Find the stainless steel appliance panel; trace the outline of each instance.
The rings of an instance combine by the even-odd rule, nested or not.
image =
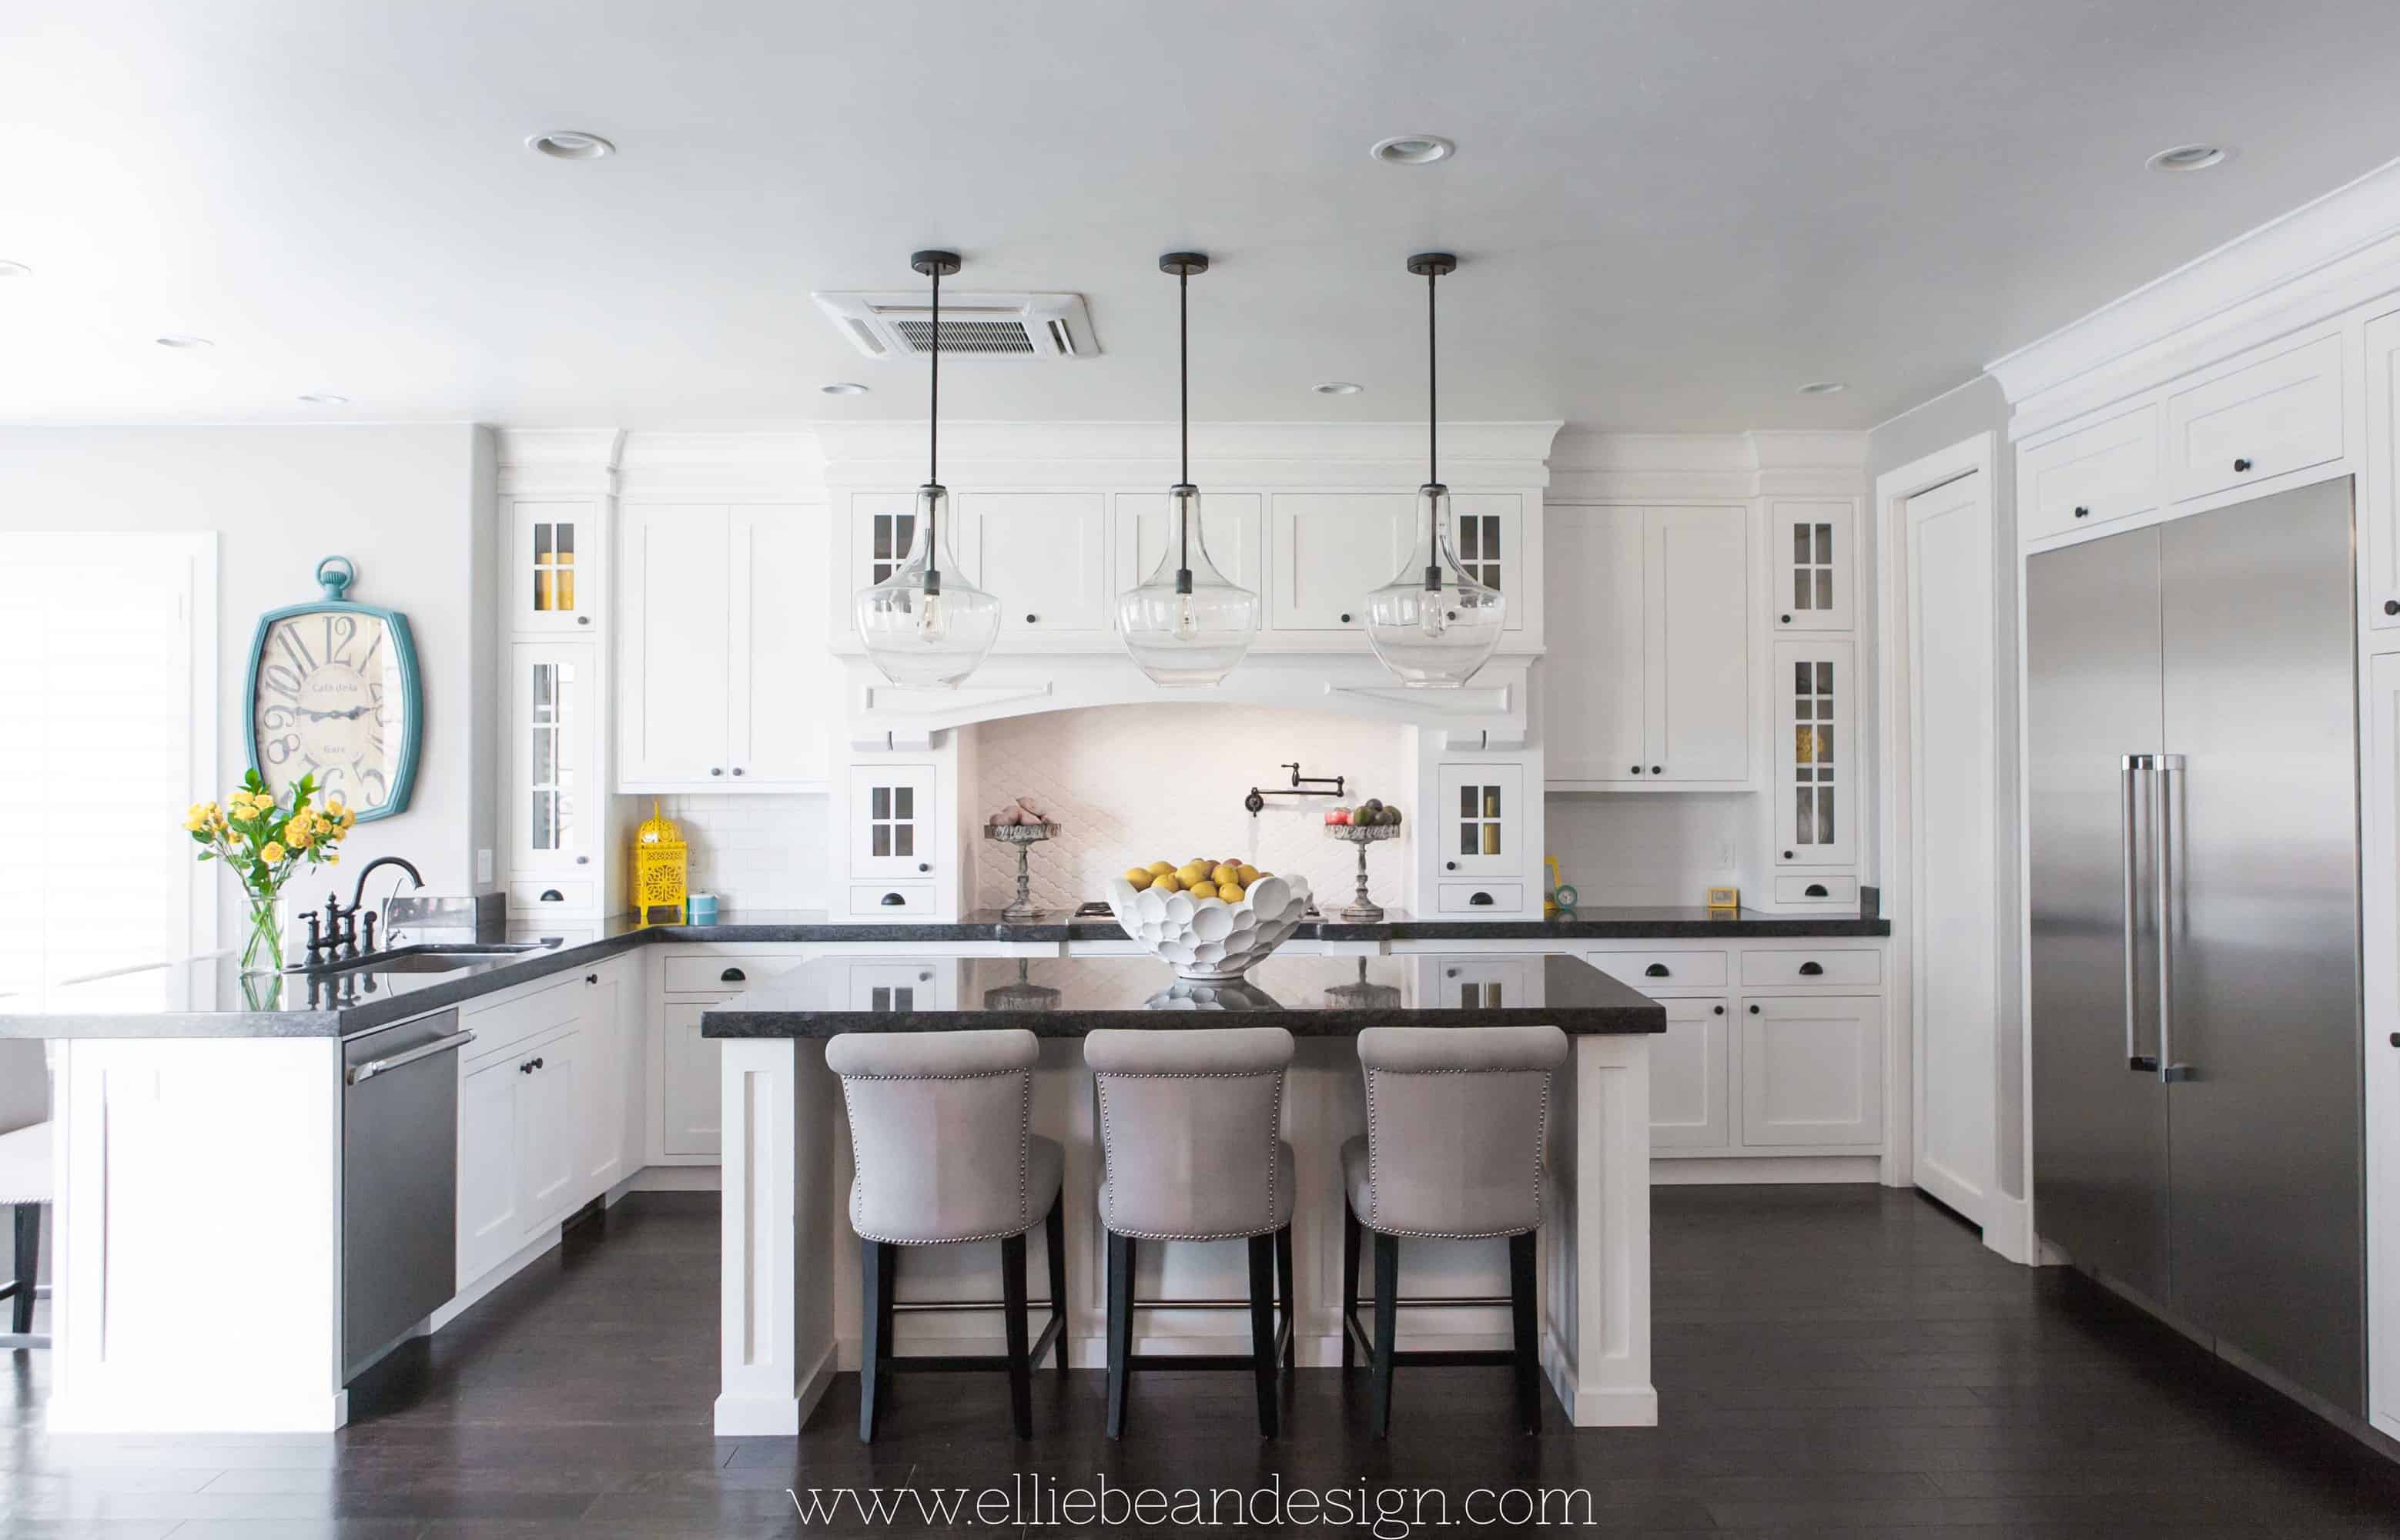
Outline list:
[[[2364,1415],[2364,1221],[2354,599],[2351,484],[2339,480],[2176,521],[2159,527],[2166,749],[2182,768],[2167,770],[2170,976],[2169,1103],[2173,1311],[2342,1409]]]
[[[353,1039],[344,1043],[343,1216],[343,1335],[345,1370],[353,1370],[416,1326],[456,1294],[457,1053],[474,1035],[458,1029],[458,1012],[448,1009]]]
[[[2157,1302],[2169,1292],[2167,1088],[2128,1060],[2155,1052],[2157,1023],[2155,920],[2150,882],[2149,772],[2126,768],[2127,756],[2156,757],[2162,737],[2158,530],[2154,527],[2029,557],[2025,588],[2029,760],[2033,1179],[2038,1230],[2082,1265],[2109,1274]]]

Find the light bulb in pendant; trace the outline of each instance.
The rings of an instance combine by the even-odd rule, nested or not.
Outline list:
[[[929,593],[924,595],[920,611],[917,630],[920,639],[926,642],[938,642],[946,635],[946,620],[942,597],[938,593]]]

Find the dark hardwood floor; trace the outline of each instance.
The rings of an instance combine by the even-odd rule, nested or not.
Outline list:
[[[839,1380],[800,1440],[716,1440],[708,1431],[716,1378],[716,1200],[710,1195],[638,1195],[355,1391],[352,1424],[334,1439],[49,1440],[37,1430],[46,1355],[0,1355],[0,1533],[11,1536],[490,1536],[598,1540],[706,1535],[943,1533],[916,1520],[800,1529],[787,1487],[1005,1485],[1017,1478],[1123,1487],[1443,1488],[1587,1488],[1596,1525],[1611,1532],[1857,1535],[2400,1534],[2400,1471],[2071,1274],[2010,1268],[1939,1206],[1878,1188],[1663,1189],[1656,1201],[1656,1375],[1666,1420],[1659,1429],[1574,1432],[1552,1403],[1539,1438],[1513,1432],[1507,1370],[1403,1370],[1388,1445],[1366,1438],[1364,1378],[1302,1370],[1288,1397],[1283,1440],[1261,1444],[1246,1374],[1140,1374],[1125,1444],[1105,1441],[1101,1375],[1080,1368],[1063,1391],[1048,1370],[1036,1381],[1036,1440],[1011,1441],[1004,1375],[917,1375],[896,1382],[877,1448],[855,1443],[856,1380]]]

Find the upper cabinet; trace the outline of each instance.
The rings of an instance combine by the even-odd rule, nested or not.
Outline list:
[[[2288,348],[2268,349],[2169,393],[2165,399],[2167,478],[2175,499],[2195,498],[2339,458],[2343,453],[2342,339],[2337,334]]]
[[[1265,624],[1278,632],[1358,632],[1364,635],[1366,595],[1392,579],[1406,561],[1413,543],[1415,505],[1412,497],[1397,494],[1275,494],[1272,499],[1271,583]]]
[[[2016,496],[2019,537],[2029,541],[2155,509],[2159,496],[2159,408],[2153,402],[2072,430],[2020,447]]]
[[[1859,682],[1854,668],[1854,647],[1850,641],[1788,641],[1775,644],[1770,676],[1776,698],[1776,865],[1792,866],[1847,865],[1854,860],[1857,760],[1854,726]]]
[[[601,897],[596,884],[606,825],[600,761],[602,709],[595,642],[564,640],[514,643],[510,651],[512,676],[510,829],[511,879],[582,879],[570,889],[586,901],[579,908],[588,913]],[[562,889],[559,902],[566,902],[569,889]]]
[[[1778,632],[1848,631],[1854,629],[1853,596],[1855,505],[1848,501],[1795,501],[1777,499],[1768,503],[1768,552],[1775,566],[1767,599]]]
[[[822,790],[828,734],[839,728],[841,700],[838,676],[826,667],[813,553],[820,544],[804,511],[790,505],[627,504],[621,517],[620,604],[619,789],[627,792]]]
[[[1746,508],[1552,507],[1547,512],[1546,622],[1550,634],[1544,695],[1548,782],[1561,789],[1740,789],[1752,783],[1750,513]]]
[[[970,492],[957,497],[957,553],[979,585],[1001,599],[1001,643],[1041,637],[1097,638],[1110,629],[1105,497],[1098,493],[1018,493]]]
[[[518,498],[511,500],[508,618],[510,632],[520,634],[590,631],[607,593],[601,504],[595,499],[542,500]]]
[[[1262,583],[1261,497],[1256,493],[1212,494],[1203,490],[1201,527],[1207,554],[1218,569],[1233,582],[1256,591]],[[1133,588],[1145,579],[1165,555],[1171,532],[1168,498],[1165,493],[1124,494],[1114,497],[1114,593]]]
[[[2369,623],[2378,628],[2400,627],[2400,482],[2394,478],[2400,468],[2400,310],[2371,320],[2366,327],[2367,450],[2362,508],[2359,523],[2362,560],[2366,569],[2366,607]]]

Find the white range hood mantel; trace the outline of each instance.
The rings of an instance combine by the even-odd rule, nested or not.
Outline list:
[[[1526,743],[1529,656],[1496,656],[1467,686],[1455,689],[1414,689],[1398,685],[1373,656],[1252,655],[1216,687],[1173,689],[1155,685],[1125,657],[1086,656],[995,657],[954,690],[891,686],[865,659],[848,658],[851,747],[859,753],[925,748],[939,731],[1002,718],[1111,705],[1230,704],[1322,711],[1438,731],[1452,749],[1520,749]]]

